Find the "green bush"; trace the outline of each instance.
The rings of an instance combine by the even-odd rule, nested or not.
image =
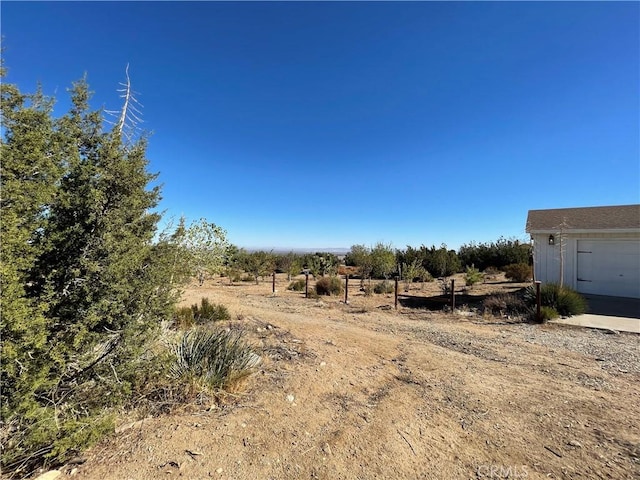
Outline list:
[[[205,323],[211,321],[229,320],[231,317],[227,308],[221,304],[213,304],[206,298],[202,298],[200,307],[198,309],[197,305],[193,305],[192,309],[194,312],[194,316],[196,323]]]
[[[568,316],[579,315],[585,313],[587,309],[587,302],[579,293],[568,287],[562,286],[552,283],[542,284],[540,289],[541,301],[542,307],[551,307],[561,316]],[[536,303],[536,293],[535,286],[529,286],[525,291],[525,299],[530,306],[535,307]]]
[[[394,284],[389,281],[385,280],[381,282],[376,284],[373,289],[374,293],[379,294],[386,294],[393,293],[395,289]]]
[[[200,306],[195,304],[190,307],[182,307],[175,310],[174,321],[175,325],[179,328],[189,328],[197,324],[203,324],[208,322],[212,322],[224,320],[229,320],[231,317],[227,308],[221,304],[213,304],[206,298],[202,298]]]
[[[299,280],[292,281],[287,288],[289,290],[300,292],[305,290],[306,283],[306,279],[297,279]]]
[[[176,343],[172,345],[172,352],[175,356],[175,360],[169,371],[175,378],[196,384],[197,386],[214,390],[219,388],[230,389],[242,379],[249,375],[252,371],[261,361],[260,357],[254,353],[250,345],[245,343],[240,332],[223,330],[211,331],[196,329],[184,333]]]
[[[330,276],[328,277],[323,277],[317,280],[315,287],[315,290],[318,295],[339,295],[343,292],[343,288],[341,279],[336,276]]]
[[[511,264],[504,267],[505,275],[506,278],[514,281],[515,282],[526,282],[532,279],[533,275],[531,266],[523,263],[516,264]]]
[[[418,276],[421,282],[426,283],[432,282],[434,281],[434,277],[425,269],[423,267],[419,267],[418,272]]]
[[[483,280],[483,276],[481,272],[473,266],[469,267],[467,265],[465,275],[465,282],[466,286],[472,286],[477,283],[481,282]]]

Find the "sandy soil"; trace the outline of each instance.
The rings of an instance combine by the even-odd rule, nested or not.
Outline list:
[[[242,326],[264,361],[259,369],[246,383],[244,391],[218,406],[199,405],[186,412],[139,421],[85,453],[86,463],[65,469],[65,474],[84,479],[147,479],[180,477],[191,479],[376,479],[559,478],[640,478],[640,336],[558,326],[512,323],[506,319],[487,319],[465,307],[453,313],[402,306],[421,304],[414,299],[438,293],[435,283],[422,290],[416,284],[395,312],[393,295],[364,296],[352,280],[349,305],[337,298],[305,299],[303,294],[285,291],[286,279],[278,278],[277,295],[271,293],[271,283],[230,285],[226,278],[187,290],[184,304],[194,303],[204,296],[227,306],[233,315],[232,327]],[[520,287],[497,281],[474,288],[472,295]]]

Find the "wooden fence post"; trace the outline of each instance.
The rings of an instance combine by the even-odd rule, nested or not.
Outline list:
[[[347,273],[345,277],[345,301],[344,299],[345,304],[348,304],[348,292],[349,278],[349,274]]]
[[[395,290],[394,297],[394,306],[397,311],[398,305],[398,293],[399,281],[399,277],[397,276],[395,276],[395,287],[394,292]]]
[[[272,280],[272,293],[274,293],[275,295],[276,287],[276,273],[274,270]]]
[[[455,309],[455,281],[453,278],[451,281],[451,311],[453,312]]]

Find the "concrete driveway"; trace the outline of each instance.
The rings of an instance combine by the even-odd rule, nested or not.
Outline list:
[[[640,334],[640,299],[617,297],[590,295],[584,295],[588,303],[588,310],[586,314],[576,316],[552,321],[554,323],[620,331],[636,333]]]

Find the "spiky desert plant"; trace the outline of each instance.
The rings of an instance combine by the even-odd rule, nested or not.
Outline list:
[[[175,356],[175,361],[170,370],[171,374],[177,378],[193,382],[203,387],[214,390],[219,389],[230,389],[241,380],[251,374],[253,370],[261,363],[261,358],[253,351],[252,347],[243,340],[242,333],[237,331],[195,329],[184,333],[172,347],[172,351]]]
[[[587,303],[584,297],[574,290],[568,287],[552,283],[548,283],[541,286],[541,305],[553,308],[560,316],[568,316],[579,315],[585,313],[587,309]],[[529,286],[524,292],[525,301],[531,305],[535,305],[536,299],[536,292],[534,286]]]

